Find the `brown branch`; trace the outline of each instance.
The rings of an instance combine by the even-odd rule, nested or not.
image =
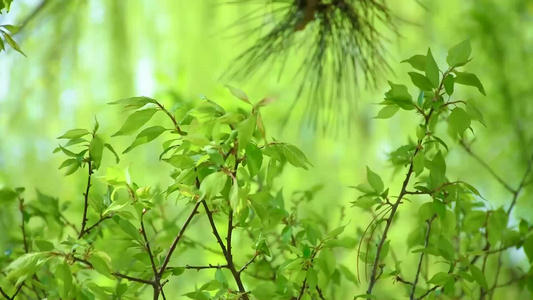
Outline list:
[[[145,228],[144,223],[144,216],[147,211],[146,209],[143,209],[140,220],[141,228],[141,234],[143,238],[145,243],[145,247],[150,259],[152,269],[155,277],[157,278],[157,273],[158,275],[157,267],[150,246],[150,244],[147,237]]]
[[[436,285],[438,286],[435,286],[427,291],[422,295],[420,297],[416,298],[416,300],[420,300],[424,298],[432,292],[438,289],[441,286]]]
[[[377,249],[370,280],[366,294],[371,295],[374,287],[377,281],[377,273],[380,261],[381,252],[384,245],[386,241],[388,232],[390,229],[393,220],[397,210],[399,206],[402,202],[403,197],[406,195],[406,189],[413,171],[413,160],[411,160],[406,177],[404,181],[399,195],[396,201],[393,205],[385,226],[385,228]],[[443,76],[438,88],[436,89],[434,101],[436,101],[438,96],[443,88],[444,84],[444,80],[449,72],[453,71],[453,68],[450,68],[444,72]],[[432,107],[427,115],[426,114],[424,128],[428,125],[432,115],[434,112],[434,108]],[[418,146],[413,155],[413,159],[420,150],[422,142],[424,137],[418,141],[419,148]]]
[[[254,262],[256,258],[261,254],[259,253],[261,252],[257,251],[253,254],[255,255],[239,270],[239,273],[241,273],[246,270],[248,266]]]
[[[93,173],[92,164],[92,163],[89,157],[88,166],[88,177],[87,181],[86,190],[84,194],[84,207],[83,218],[80,232],[78,238],[79,239],[81,239],[86,232],[85,228],[88,220],[87,217],[87,213],[89,204],[88,203],[89,193],[91,185],[91,177]]]
[[[304,294],[305,288],[307,284],[307,278],[304,278],[301,289],[300,288],[300,292],[297,298],[297,300],[301,300]]]
[[[1,287],[0,290],[0,294],[6,298],[6,299],[10,300],[14,300],[17,295],[21,290],[21,289],[24,284],[20,284],[13,295],[13,296],[10,297]]]
[[[216,269],[229,268],[228,265],[214,265],[210,264],[206,266],[193,266],[187,265],[183,268],[187,269],[191,269],[199,271],[199,270],[210,269]]]
[[[412,287],[410,295],[410,300],[414,300],[415,292],[416,292],[416,288],[419,278],[419,276],[421,272],[423,259],[424,257],[424,252],[421,252],[415,277],[415,278],[412,284]],[[431,225],[434,220],[437,216],[435,213],[431,219],[426,221],[428,227],[427,228],[424,246],[424,248],[427,248],[429,244],[429,240],[431,231]]]
[[[25,253],[29,253],[29,249],[27,241],[27,237],[25,227],[24,208],[24,199],[20,197],[19,198],[19,211],[21,215],[21,228],[23,240],[23,245]]]
[[[212,229],[212,232],[216,239],[226,259],[227,264],[228,268],[231,272],[242,296],[243,300],[248,300],[249,298],[247,294],[241,279],[240,273],[236,270],[231,254],[231,233],[232,229],[228,229],[228,239],[227,237],[228,245],[228,249],[224,244],[214,221],[212,212],[209,208],[207,204],[206,200],[202,200],[201,202],[205,210],[208,217],[209,222]],[[230,209],[230,217],[228,218],[230,223],[230,228],[234,226],[231,224],[232,218],[232,212]]]
[[[196,203],[194,207],[186,221],[170,247],[167,255],[161,266],[157,277],[161,278],[162,274],[163,274],[167,267],[171,257],[176,248],[178,243],[184,234],[185,231],[193,218],[197,213],[199,206],[202,202],[202,201]]]
[[[171,120],[173,123],[176,130],[180,135],[184,135],[184,133],[179,126],[176,119],[162,104],[157,101],[155,101],[156,105],[163,111],[164,111]]]
[[[497,174],[488,164],[475,153],[474,153],[468,145],[462,140],[460,140],[460,145],[466,150],[468,154],[474,158],[480,164],[502,185],[505,189],[514,194],[516,191]]]
[[[87,233],[87,234],[92,230],[100,225],[100,223],[101,223],[106,220],[112,218],[112,216],[108,215],[103,217],[101,216],[100,218],[96,223],[89,227],[84,230],[84,234]]]

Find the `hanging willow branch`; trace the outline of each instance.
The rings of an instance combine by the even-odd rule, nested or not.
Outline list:
[[[304,116],[315,129],[321,124],[324,130],[332,123],[339,125],[347,122],[355,109],[353,98],[356,85],[361,82],[361,76],[367,88],[375,86],[376,75],[390,70],[385,58],[386,53],[383,43],[385,39],[382,30],[396,32],[391,11],[382,0],[274,0],[254,1],[250,0],[237,2],[267,3],[268,10],[257,10],[240,20],[238,24],[246,24],[259,20],[263,20],[242,35],[246,38],[258,34],[259,38],[254,44],[237,56],[223,77],[239,80],[246,80],[260,72],[269,72],[275,65],[278,69],[278,78],[287,73],[286,64],[296,66],[293,77],[299,84],[295,102],[304,97],[308,99]]]

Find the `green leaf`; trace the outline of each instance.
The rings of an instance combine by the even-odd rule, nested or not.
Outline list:
[[[134,141],[127,149],[123,151],[123,155],[124,154],[130,151],[136,147],[150,142],[158,137],[164,132],[168,130],[161,126],[152,126],[154,127],[149,127],[140,132],[137,136]]]
[[[263,154],[260,149],[259,149],[255,143],[250,142],[245,148],[246,158],[246,162],[250,177],[252,177],[256,175],[259,171],[262,165],[263,158]]]
[[[1,25],[1,27],[3,27],[8,30],[11,34],[15,34],[19,32],[20,27],[19,26],[9,25]],[[8,0],[8,1],[12,1],[10,0]],[[7,1],[5,0],[3,0],[5,1]]]
[[[227,280],[222,270],[221,269],[217,269],[215,272],[215,280],[219,282],[222,286],[223,287],[228,287],[229,285]]]
[[[300,167],[306,170],[308,170],[308,165],[311,165],[304,153],[299,149],[296,146],[288,144],[284,144],[282,147],[283,151],[283,153],[290,164],[296,167]]]
[[[325,238],[334,238],[342,233],[345,229],[346,225],[342,226],[340,226],[336,228],[330,232],[326,234]]]
[[[447,260],[451,262],[453,262],[455,257],[455,250],[451,242],[447,239],[443,237],[441,237],[438,242],[437,246],[440,254]]]
[[[320,254],[318,258],[318,264],[321,269],[327,276],[331,276],[335,270],[336,268],[336,261],[335,256],[331,250],[329,249],[324,249],[320,251]]]
[[[68,131],[61,136],[56,139],[73,139],[82,137],[90,133],[88,130],[84,129],[73,129]]]
[[[385,95],[385,100],[398,105],[403,109],[407,110],[411,110],[415,108],[415,105],[412,100],[412,96],[410,95],[406,86],[402,85],[395,84],[389,81],[389,84],[391,88]]]
[[[380,194],[384,189],[384,185],[382,180],[380,176],[376,173],[374,173],[367,165],[367,178],[368,182],[377,193]]]
[[[35,239],[34,242],[36,247],[41,251],[51,251],[55,249],[54,244],[49,241],[41,239]]]
[[[462,137],[465,131],[470,127],[471,123],[471,119],[467,112],[463,109],[459,107],[455,107],[452,111],[449,117],[449,125],[452,132],[460,137]]]
[[[484,88],[482,84],[476,75],[471,73],[463,72],[456,72],[455,83],[456,83],[469,86],[477,87],[479,91],[481,94],[486,95],[485,89]]]
[[[446,170],[446,164],[443,156],[441,151],[438,151],[431,162],[430,166],[427,167],[430,169],[430,177],[433,181],[434,184],[438,185],[444,182],[445,178]]]
[[[16,281],[15,285],[17,286],[29,278],[43,267],[43,265],[47,263],[51,256],[50,252],[36,252],[32,253],[25,254],[12,261],[8,266],[3,269],[7,273],[6,280],[14,280]]]
[[[523,244],[524,251],[526,254],[529,260],[530,264],[533,264],[533,235],[529,235],[526,239]]]
[[[476,232],[480,230],[480,228],[483,228],[486,220],[487,215],[485,212],[481,211],[472,211],[466,215],[464,221],[463,229],[467,232]]]
[[[430,82],[428,78],[421,74],[416,72],[408,72],[409,77],[410,75],[411,80],[415,86],[424,91],[431,91],[433,87],[431,82]]]
[[[117,163],[121,162],[120,161],[120,159],[118,155],[114,149],[110,144],[106,143],[103,145],[113,154],[114,154],[116,162]]]
[[[122,126],[121,129],[111,136],[129,135],[141,128],[144,124],[148,122],[157,111],[158,110],[154,108],[145,109],[136,111],[127,118],[125,122]]]
[[[488,220],[487,225],[488,238],[491,245],[496,245],[500,240],[504,232],[507,227],[508,220],[508,216],[506,212],[501,208],[497,210],[493,211],[490,215]]]
[[[21,49],[18,44],[14,41],[10,35],[5,32],[1,31],[0,31],[3,35],[7,43],[15,50],[25,56],[26,56],[24,52]]]
[[[100,137],[99,135],[95,135],[91,141],[91,143],[89,149],[89,154],[93,162],[92,168],[96,170],[100,168],[103,152],[104,147],[104,143],[103,141]]]
[[[151,103],[153,104],[157,104],[157,101],[148,97],[144,97],[143,96],[139,97],[134,97],[122,99],[117,101],[108,103],[108,104],[113,105],[121,105],[128,109],[137,109],[142,107],[147,104]]]
[[[465,65],[469,60],[471,52],[471,46],[469,40],[466,40],[452,47],[448,52],[448,54],[446,60],[450,68],[451,67],[459,67]]]
[[[315,290],[316,286],[318,282],[318,277],[316,272],[313,268],[309,268],[307,271],[306,277],[308,286],[310,290]]]
[[[420,175],[423,171],[424,169],[425,157],[423,151],[419,151],[415,156],[413,160],[413,169],[415,173],[415,177]]]
[[[10,189],[6,188],[2,188],[1,190],[0,188],[0,203],[7,203],[17,198],[18,194],[14,191]]]
[[[437,88],[439,84],[439,69],[433,56],[430,49],[428,47],[428,50],[426,58],[425,70],[425,74],[427,78],[431,84],[433,88]]]
[[[216,172],[211,174],[210,174],[203,179],[200,186],[200,191],[204,192],[208,198],[211,198],[215,196],[220,193],[223,189],[226,183],[228,177],[225,173],[221,172]]]
[[[173,268],[172,269],[172,275],[174,276],[178,276],[184,273],[185,269],[186,268],[180,267],[175,267]]]
[[[238,124],[237,128],[238,134],[239,150],[245,149],[245,148],[252,138],[254,130],[255,130],[256,126],[256,118],[255,116],[251,116],[246,119],[240,123]]]
[[[91,264],[92,265],[94,270],[103,275],[111,279],[115,279],[114,278],[111,273],[111,269],[110,266],[107,261],[103,258],[97,255],[91,255],[88,260]]]
[[[453,76],[454,75],[448,74],[444,79],[443,83],[444,85],[445,90],[448,95],[452,95],[454,91],[454,86],[455,80]]]
[[[192,167],[196,164],[195,163],[194,159],[188,156],[184,155],[174,155],[168,159],[164,159],[164,161],[179,169],[187,169]]]
[[[61,262],[63,263],[58,264],[56,268],[55,277],[57,281],[58,279],[58,289],[59,293],[63,299],[68,299],[68,296],[73,287],[72,282],[72,273],[69,266],[66,262]]]
[[[485,289],[488,289],[488,285],[484,274],[479,268],[474,265],[470,265],[469,268],[472,275],[474,279],[479,285]]]
[[[426,56],[424,55],[415,55],[410,58],[406,60],[402,61],[402,63],[406,62],[408,63],[414,68],[421,71],[425,71],[426,69]]]
[[[251,104],[251,103],[246,93],[241,90],[228,85],[226,85],[226,86],[231,93],[232,95],[246,103]]]
[[[428,282],[437,285],[444,285],[445,283],[451,279],[453,279],[453,276],[454,275],[443,272],[437,272]]]
[[[380,110],[375,118],[378,119],[386,119],[390,118],[396,114],[399,111],[400,107],[395,105],[387,105]]]

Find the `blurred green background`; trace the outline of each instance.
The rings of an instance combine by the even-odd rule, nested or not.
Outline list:
[[[10,14],[0,16],[2,24],[18,24],[36,12],[15,37],[28,57],[12,51],[0,54],[0,186],[27,187],[26,199],[35,198],[35,189],[71,204],[66,217],[79,221],[83,204],[82,194],[86,178],[84,171],[65,178],[57,168],[64,158],[52,152],[58,143],[57,137],[70,128],[91,128],[96,116],[108,136],[119,128],[126,116],[118,109],[105,104],[126,97],[144,95],[158,99],[169,107],[181,101],[196,102],[204,95],[228,109],[246,106],[231,96],[223,85],[228,83],[245,90],[254,102],[268,96],[275,96],[278,100],[262,110],[268,136],[295,144],[305,152],[314,166],[310,171],[291,169],[280,182],[287,194],[321,183],[325,186],[317,198],[306,207],[309,214],[317,213],[328,216],[332,227],[350,222],[348,234],[357,235],[357,229],[367,225],[371,217],[360,209],[349,207],[358,194],[347,187],[364,181],[367,164],[391,183],[392,193],[399,188],[404,171],[394,172],[387,160],[387,153],[415,137],[416,120],[401,113],[389,120],[373,120],[389,80],[399,83],[408,83],[407,66],[399,61],[431,49],[439,65],[444,66],[447,48],[465,39],[471,38],[474,60],[466,68],[478,75],[487,90],[487,97],[478,96],[477,91],[465,87],[459,91],[460,98],[475,97],[479,109],[484,113],[487,127],[475,126],[476,139],[473,148],[498,174],[513,186],[517,186],[533,147],[533,0],[435,0],[411,1],[388,1],[394,13],[406,21],[398,23],[400,38],[388,33],[388,61],[395,73],[380,76],[378,87],[369,91],[361,84],[354,98],[357,108],[350,124],[339,136],[318,133],[302,125],[305,95],[297,106],[288,125],[282,129],[280,125],[294,99],[298,83],[288,75],[279,80],[276,73],[244,83],[218,80],[234,57],[254,40],[229,37],[250,24],[227,27],[259,4],[229,4],[221,0],[43,0],[14,1]],[[478,164],[449,138],[448,168],[456,180],[464,180],[477,187],[493,208],[510,205],[511,196]],[[147,146],[135,149],[120,162],[120,166],[129,166],[134,181],[143,186],[166,186],[170,181],[170,167],[158,161],[161,146],[157,140]],[[410,221],[416,214],[421,199],[415,199],[400,208],[400,222],[391,233],[396,253],[401,256],[407,253],[405,234],[412,229]],[[511,222],[516,223],[521,217],[533,223],[532,192],[528,187],[519,200]],[[191,272],[166,287],[179,295],[192,289],[189,283],[207,274]],[[497,292],[495,298],[528,299],[530,295],[511,287]],[[366,286],[344,283],[337,299],[342,299],[362,292]],[[131,137],[107,138],[120,153],[131,143]],[[525,262],[525,255],[521,252],[506,253],[504,259],[518,266]],[[0,213],[0,233],[11,227],[9,213],[14,207]],[[355,267],[356,252],[345,251],[338,256],[343,263]],[[394,290],[400,287],[391,284],[382,294],[383,299],[394,299]],[[10,237],[0,236],[1,251],[8,250]],[[180,253],[179,259],[190,257],[201,260],[197,253]],[[202,240],[209,232],[199,227],[196,238]],[[413,267],[408,259],[405,263],[406,271]],[[112,166],[112,158],[108,157],[105,163]],[[106,172],[103,167],[96,175]]]

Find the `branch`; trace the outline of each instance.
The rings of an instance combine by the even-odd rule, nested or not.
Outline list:
[[[176,119],[162,104],[157,101],[156,102],[157,106],[163,111],[164,111],[167,115],[172,121],[176,130],[180,135],[184,135],[184,133],[179,126]]]
[[[108,215],[103,217],[101,216],[100,218],[96,223],[89,227],[84,230],[84,234],[87,233],[87,234],[92,230],[100,225],[100,223],[101,223],[106,220],[112,218],[112,216]]]
[[[499,176],[491,167],[476,154],[472,151],[470,147],[462,140],[460,140],[460,145],[466,150],[468,154],[474,158],[479,163],[500,183],[505,189],[514,194],[516,191]]]
[[[304,278],[301,289],[300,288],[300,292],[297,298],[297,300],[301,300],[304,294],[305,288],[307,284],[307,278]]]
[[[202,200],[201,202],[205,210],[209,220],[213,233],[223,253],[225,258],[228,265],[228,268],[231,272],[239,289],[240,294],[241,292],[243,300],[248,300],[249,298],[247,294],[241,279],[240,274],[236,269],[231,255],[231,233],[233,225],[231,224],[232,220],[232,213],[231,209],[229,219],[230,224],[228,230],[228,249],[224,244],[214,221],[212,212],[209,208],[205,200]]]
[[[23,285],[24,284],[20,284],[18,288],[16,289],[15,293],[10,297],[0,286],[0,294],[6,298],[6,299],[10,300],[14,300],[17,295],[20,291]]]
[[[399,195],[396,201],[393,205],[388,218],[387,219],[385,228],[377,249],[375,259],[373,264],[371,276],[370,280],[366,294],[371,295],[374,287],[377,281],[377,272],[379,265],[381,253],[383,247],[386,241],[388,232],[390,229],[393,220],[397,210],[403,198],[406,194],[406,189],[413,171],[413,160],[411,160],[406,177],[404,181]],[[443,76],[438,88],[436,89],[434,101],[435,101],[443,88],[444,84],[444,79],[454,68],[450,68],[444,72]],[[425,118],[425,122],[424,126],[427,127],[431,118],[431,117],[434,112],[433,106],[428,113]],[[418,141],[419,148],[417,147],[413,155],[413,159],[421,148],[420,146],[424,138],[424,137]]]
[[[415,278],[412,284],[412,287],[410,295],[410,300],[414,300],[414,296],[416,291],[416,286],[418,282],[420,273],[421,273],[422,264],[424,256],[424,252],[421,252],[415,277]],[[430,220],[426,221],[428,225],[425,239],[424,248],[427,248],[429,244],[430,233],[431,229],[431,225],[437,215],[435,214]]]
[[[24,199],[20,197],[19,198],[19,209],[21,216],[21,228],[23,240],[23,245],[25,253],[29,253],[29,249],[27,241],[27,237],[25,229],[24,210]]]
[[[167,267],[171,257],[176,248],[178,243],[184,234],[185,231],[193,218],[197,213],[199,206],[202,202],[202,201],[196,203],[194,207],[186,221],[178,234],[174,240],[162,265],[158,273],[157,277],[161,277]]]
[[[251,260],[248,261],[239,271],[239,273],[241,273],[246,270],[247,267],[254,262],[256,258],[260,255],[260,252],[256,251],[254,254],[254,255]]]
[[[186,264],[185,269],[191,269],[199,271],[199,270],[210,269],[216,269],[229,268],[229,266],[227,265],[214,265],[210,264],[206,266],[193,266],[187,265]]]
[[[145,247],[150,259],[152,269],[155,277],[157,278],[157,274],[158,274],[156,265],[150,246],[146,233],[145,227],[144,224],[144,216],[147,211],[146,209],[143,209],[140,220],[141,228],[141,234],[143,238],[145,243]]]
[[[88,162],[88,178],[86,188],[86,190],[84,194],[84,207],[83,218],[80,232],[78,238],[79,239],[81,239],[86,232],[85,228],[88,220],[87,217],[88,205],[88,201],[89,193],[91,185],[91,175],[93,174],[92,163],[90,159]]]
[[[424,293],[424,294],[414,300],[420,300],[424,298],[432,292],[438,289],[441,286],[436,285],[438,286],[435,286]]]

